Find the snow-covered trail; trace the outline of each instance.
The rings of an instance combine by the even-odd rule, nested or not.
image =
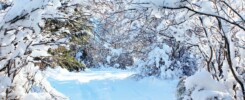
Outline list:
[[[134,72],[126,70],[109,69],[95,70],[91,70],[79,73],[72,73],[67,71],[63,69],[57,69],[53,70],[48,70],[48,79],[53,87],[62,93],[67,96],[72,100],[175,100],[175,93],[177,82],[177,80],[161,80],[153,78],[147,78],[137,81],[133,79],[130,76],[135,73]]]

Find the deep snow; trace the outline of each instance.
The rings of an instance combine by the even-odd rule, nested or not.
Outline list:
[[[59,68],[55,69],[47,69],[47,76],[52,86],[60,92],[67,96],[72,100],[175,100],[175,93],[178,80],[162,80],[154,78],[145,78],[141,80],[137,81],[131,77],[135,73],[129,70],[107,69],[109,68],[87,70],[84,72],[77,73],[71,72],[67,72],[69,71]]]

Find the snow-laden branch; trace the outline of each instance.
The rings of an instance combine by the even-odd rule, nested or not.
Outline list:
[[[224,17],[214,14],[212,14],[204,12],[199,11],[189,7],[185,6],[173,7],[164,6],[161,8],[166,9],[175,10],[184,9],[194,12],[195,14],[208,16],[217,18],[225,21],[231,24],[240,28],[245,31],[245,27],[244,27],[238,23],[233,21],[231,21],[228,19],[227,19]]]

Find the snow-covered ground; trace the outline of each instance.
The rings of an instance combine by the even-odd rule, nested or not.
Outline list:
[[[135,73],[132,71],[126,70],[110,69],[106,68],[98,70],[99,69],[87,70],[85,72],[77,73],[69,72],[66,70],[59,68],[55,69],[47,69],[47,75],[48,79],[53,87],[62,93],[67,96],[72,100],[175,100],[175,93],[178,80],[161,80],[154,78],[145,78],[141,80],[137,81],[130,76]]]

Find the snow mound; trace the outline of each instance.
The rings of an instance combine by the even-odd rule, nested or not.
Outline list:
[[[195,75],[188,77],[185,81],[186,90],[192,91],[191,98],[192,96],[193,100],[205,100],[213,98],[218,98],[226,100],[231,100],[231,97],[223,84],[220,83],[213,79],[210,73],[203,69],[195,74]]]

